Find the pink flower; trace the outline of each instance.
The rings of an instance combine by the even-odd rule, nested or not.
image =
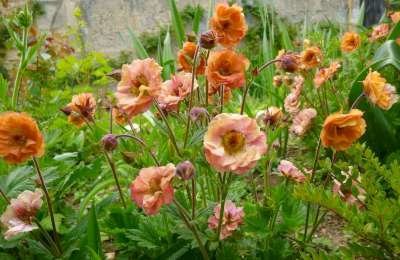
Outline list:
[[[311,126],[313,120],[316,116],[317,115],[317,111],[313,108],[302,109],[297,115],[296,113],[295,117],[294,117],[292,126],[290,127],[290,131],[296,135],[298,136],[302,136],[308,131]]]
[[[179,102],[183,100],[191,92],[191,88],[192,74],[190,73],[181,72],[171,77],[173,78],[169,80],[165,81],[162,85],[160,94],[158,100],[161,106],[168,111],[177,110]],[[195,79],[194,83],[193,90],[197,89],[198,85],[196,79]]]
[[[140,170],[139,174],[136,178],[131,185],[131,198],[138,206],[144,210],[145,214],[149,215],[153,215],[158,213],[160,209],[163,204],[169,204],[173,201],[174,191],[172,184],[172,180],[175,174],[175,166],[170,163],[165,166],[144,168]]]
[[[341,66],[339,62],[335,61],[334,61],[326,68],[322,68],[317,71],[314,78],[314,84],[316,88],[318,88],[323,85],[323,84],[334,76],[337,71]]]
[[[333,193],[337,194],[341,199],[350,205],[355,205],[359,208],[360,208],[364,207],[364,203],[366,191],[360,187],[358,183],[354,180],[352,180],[352,186],[353,186],[357,189],[358,193],[357,197],[352,194],[352,192],[351,188],[345,191],[342,187],[342,183],[339,181],[335,179],[333,185],[332,189]]]
[[[161,78],[161,71],[162,69],[151,57],[143,60],[135,60],[130,64],[126,64],[122,66],[121,76],[121,80],[118,85],[116,94],[115,94],[118,101],[118,106],[126,113],[129,118],[148,110],[152,103],[152,100],[158,96],[161,88],[162,79]]]
[[[301,76],[295,76],[293,86],[291,90],[291,93],[285,98],[284,103],[285,110],[289,113],[293,115],[298,113],[299,112],[300,102],[300,98],[301,92],[304,86],[304,78]]]
[[[25,232],[29,232],[37,228],[37,227],[32,224],[32,219],[40,208],[42,204],[42,191],[36,188],[35,192],[29,191],[25,191],[18,195],[17,199],[11,199],[10,204],[6,210],[3,214],[0,219],[1,223],[9,229],[4,233],[5,239],[9,239],[17,234]]]
[[[257,162],[267,150],[266,137],[264,133],[260,131],[260,129],[255,120],[245,115],[223,113],[216,116],[210,123],[204,137],[204,144],[205,156],[208,162],[219,172],[233,172],[237,174],[242,174],[248,171],[255,166]]]
[[[281,160],[279,166],[278,164],[278,169],[285,177],[293,180],[298,183],[303,183],[306,179],[305,175],[291,162],[286,160]]]
[[[374,27],[370,37],[369,40],[373,42],[374,41],[378,40],[385,37],[389,34],[390,26],[389,24],[383,23]]]
[[[235,230],[243,223],[244,212],[242,207],[237,208],[233,202],[228,199],[225,203],[223,218],[221,227],[220,240],[222,240],[232,235]],[[208,225],[210,229],[218,230],[218,226],[221,209],[221,205],[219,203],[214,209],[214,214],[208,220]]]

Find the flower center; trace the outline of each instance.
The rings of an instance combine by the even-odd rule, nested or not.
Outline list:
[[[21,146],[24,146],[25,145],[27,141],[27,137],[22,135],[14,135],[12,138],[14,144]]]
[[[227,76],[231,75],[230,64],[229,62],[225,61],[221,64],[221,65],[218,71],[219,71],[220,74],[224,76]]]
[[[149,187],[149,193],[153,194],[156,193],[156,192],[161,190],[160,185],[160,180],[154,180],[154,179],[150,181],[149,185],[150,189]]]
[[[133,86],[131,89],[131,93],[135,96],[143,95],[144,94],[143,92],[146,87],[147,89],[147,87],[149,83],[147,79],[144,75],[143,76],[142,74],[137,77],[136,78],[133,82]]]
[[[232,130],[223,135],[222,140],[222,147],[223,145],[225,151],[229,154],[234,154],[239,152],[244,147],[245,143],[245,138],[243,134],[239,132]]]

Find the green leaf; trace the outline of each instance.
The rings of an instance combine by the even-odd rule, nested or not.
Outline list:
[[[7,93],[8,91],[8,82],[5,78],[4,79],[2,74],[0,74],[0,100],[2,104],[4,104],[5,107],[7,107],[8,103]]]
[[[53,159],[57,161],[62,161],[67,160],[72,158],[76,158],[78,156],[78,152],[66,152],[66,153],[55,155]]]
[[[396,23],[394,27],[392,29],[390,33],[387,38],[387,40],[396,40],[399,36],[400,38],[400,23]]]
[[[56,213],[54,215],[56,227],[58,233],[63,234],[65,233],[65,229],[62,226],[62,221],[65,217],[61,214]],[[40,222],[44,229],[49,230],[47,231],[52,231],[52,225],[50,216],[47,216],[47,217],[41,220],[41,222]]]
[[[93,253],[98,256],[103,254],[102,249],[101,239],[99,226],[98,225],[96,214],[96,208],[94,204],[94,202],[89,212],[89,218],[87,228],[87,238],[86,242],[87,246],[88,247],[94,251]]]
[[[193,20],[192,28],[193,32],[197,35],[199,33],[200,25],[201,20],[203,16],[203,10],[200,5],[197,5],[195,8],[195,12]]]
[[[185,39],[185,32],[181,17],[176,5],[176,1],[174,0],[169,0],[168,2],[171,14],[171,18],[173,27],[178,44],[179,47],[181,48]]]
[[[140,59],[144,59],[149,57],[148,53],[139,39],[131,28],[128,28],[128,32],[134,49],[136,54]]]
[[[173,72],[174,74],[175,69],[174,68],[174,54],[173,56],[172,51],[171,40],[169,30],[168,30],[165,37],[164,42],[162,57],[163,77],[164,79],[168,79]]]

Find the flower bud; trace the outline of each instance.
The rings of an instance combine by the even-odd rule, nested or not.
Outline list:
[[[190,117],[193,122],[195,122],[200,119],[207,116],[208,115],[208,111],[205,108],[201,107],[193,107],[190,111]]]
[[[216,36],[214,32],[210,30],[210,31],[205,32],[201,34],[200,39],[200,46],[205,49],[211,49],[215,47],[216,41]]]
[[[190,161],[185,161],[180,163],[176,166],[176,170],[175,172],[180,178],[184,180],[188,180],[192,178],[195,174],[195,169],[193,165]]]
[[[285,53],[279,57],[279,66],[283,71],[292,73],[297,71],[299,67],[299,59],[297,55],[293,53]]]
[[[103,148],[107,151],[112,151],[116,149],[118,145],[118,141],[116,136],[112,134],[106,134],[101,140]]]

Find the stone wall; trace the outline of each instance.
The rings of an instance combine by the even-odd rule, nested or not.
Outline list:
[[[170,21],[168,4],[168,0],[38,0],[43,4],[46,14],[39,19],[39,27],[43,30],[61,30],[69,26],[74,24],[73,12],[76,7],[80,7],[87,25],[84,32],[87,45],[89,48],[112,55],[116,55],[122,50],[130,49],[129,42],[121,40],[120,34],[126,35],[128,27],[132,28],[136,33],[148,32],[159,30],[160,26]],[[272,5],[280,15],[287,18],[292,21],[298,22],[306,18],[309,22],[327,19],[340,22],[347,22],[349,16],[355,18],[358,13],[359,0],[259,0],[259,2]],[[207,11],[208,0],[177,0],[178,7],[182,8],[188,5],[201,4]],[[254,0],[240,0],[236,2],[245,2],[251,4]],[[24,2],[19,0],[14,0],[17,2]]]

